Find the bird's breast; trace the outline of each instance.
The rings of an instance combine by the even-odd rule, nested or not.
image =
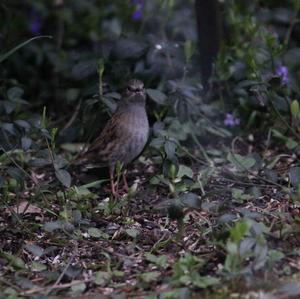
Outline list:
[[[144,109],[135,113],[128,113],[127,118],[126,126],[124,123],[124,130],[125,130],[123,138],[124,138],[123,148],[126,153],[124,160],[126,164],[134,159],[141,153],[145,146],[147,142],[149,134],[149,125],[148,120],[145,109]]]

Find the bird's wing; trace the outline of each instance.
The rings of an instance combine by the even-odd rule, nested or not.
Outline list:
[[[124,135],[124,122],[128,116],[123,112],[116,112],[107,123],[100,135],[91,145],[88,149],[85,155],[91,155],[95,154],[97,160],[103,160],[105,163],[105,157],[108,157],[118,146],[122,146],[122,142]]]

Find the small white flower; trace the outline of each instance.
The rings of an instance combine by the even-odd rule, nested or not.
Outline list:
[[[161,50],[162,49],[162,45],[158,44],[156,44],[155,47],[157,50]]]

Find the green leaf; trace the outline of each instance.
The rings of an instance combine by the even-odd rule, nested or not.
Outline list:
[[[214,285],[219,284],[220,280],[216,278],[211,276],[200,276],[199,273],[194,272],[192,276],[192,281],[193,285],[194,285],[200,288],[207,288]]]
[[[195,50],[193,46],[193,42],[190,40],[186,40],[184,44],[184,51],[187,63],[190,60],[194,53],[194,49]]]
[[[78,284],[71,285],[73,286],[71,287],[72,293],[74,293],[78,294],[83,293],[86,289],[87,286],[86,285],[84,282],[78,282]]]
[[[68,171],[67,171],[63,169],[59,169],[55,171],[55,174],[57,178],[65,187],[69,188],[71,185],[71,176]]]
[[[22,170],[16,167],[9,167],[7,171],[8,175],[18,181],[20,181],[24,180],[24,173],[21,171]]]
[[[167,96],[163,93],[160,91],[156,89],[146,89],[146,92],[147,94],[150,98],[151,99],[157,103],[163,105],[166,103]]]
[[[239,171],[243,171],[248,170],[255,165],[256,162],[254,158],[245,156],[242,156],[238,154],[229,153],[227,157],[227,160],[233,164],[237,169]]]
[[[131,237],[135,239],[140,233],[140,231],[134,228],[129,228],[131,229],[126,229],[126,233]]]
[[[164,268],[164,269],[168,267],[169,265],[167,256],[165,255],[156,256],[150,253],[146,253],[145,255],[146,259],[154,264],[158,267],[160,268]]]
[[[27,244],[26,246],[25,244],[25,249],[30,252],[34,255],[38,257],[41,257],[44,253],[44,249],[34,244]]]
[[[170,219],[174,220],[178,220],[183,219],[184,215],[183,209],[182,205],[178,203],[175,203],[171,205],[170,206],[168,209],[168,215]]]
[[[19,257],[17,257],[6,252],[2,251],[0,251],[0,256],[8,261],[13,268],[18,269],[25,269],[25,264],[23,260]]]
[[[160,272],[156,271],[154,271],[150,272],[142,273],[140,276],[141,280],[147,283],[149,283],[156,280],[160,275]]]
[[[21,140],[21,145],[23,150],[25,151],[29,149],[32,143],[32,142],[31,138],[29,138],[25,136],[26,137],[22,137]]]
[[[24,93],[23,89],[19,87],[13,87],[9,89],[8,89],[7,93],[7,97],[12,101],[16,99],[17,98],[21,98]]]
[[[35,272],[39,272],[47,270],[47,266],[44,264],[34,261],[33,261],[31,265],[31,270]]]
[[[300,112],[299,106],[299,102],[297,100],[293,100],[290,105],[290,107],[291,113],[294,118],[298,118],[299,116],[299,110]]]
[[[178,168],[177,176],[178,178],[182,178],[184,176],[188,177],[192,179],[193,179],[193,170],[191,168],[184,165],[179,165],[179,170]]]
[[[201,202],[199,196],[197,194],[190,192],[186,193],[185,193],[181,195],[180,196],[180,200],[185,206],[197,209],[200,209],[201,207]]]
[[[232,190],[232,197],[237,201],[243,203],[245,201],[250,199],[251,197],[251,195],[247,194],[246,195],[242,189],[234,188]]]
[[[230,230],[230,235],[232,239],[233,240],[237,243],[241,243],[240,242],[245,236],[248,232],[250,228],[249,222],[247,221],[242,220],[242,221],[237,222],[234,227]]]
[[[103,286],[110,280],[111,276],[108,272],[100,271],[99,271],[95,273],[95,276],[94,281],[96,285]]]
[[[101,238],[108,239],[109,237],[109,235],[103,232],[99,229],[94,227],[92,227],[88,229],[88,234],[92,237],[97,238]]]
[[[294,140],[291,138],[287,138],[285,144],[287,148],[291,150],[296,148],[298,145],[298,143]]]
[[[45,231],[50,232],[54,232],[56,230],[61,230],[72,231],[74,230],[74,226],[70,223],[66,221],[62,220],[58,220],[56,221],[46,222],[43,227]]]
[[[168,158],[168,159],[173,160],[175,158],[176,154],[176,149],[177,147],[175,143],[169,140],[168,139],[165,143],[164,148],[166,154]]]

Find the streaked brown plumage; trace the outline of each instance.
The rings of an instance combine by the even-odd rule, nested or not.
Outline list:
[[[114,171],[116,164],[118,161],[125,167],[137,157],[141,153],[147,142],[149,131],[149,125],[145,107],[146,96],[143,83],[139,80],[134,79],[129,81],[123,95],[115,112],[105,126],[100,135],[88,149],[84,155],[88,160],[92,160],[102,166],[108,166],[109,168],[112,193],[116,195],[116,191],[114,181]],[[124,175],[124,182],[126,187],[127,183]]]

